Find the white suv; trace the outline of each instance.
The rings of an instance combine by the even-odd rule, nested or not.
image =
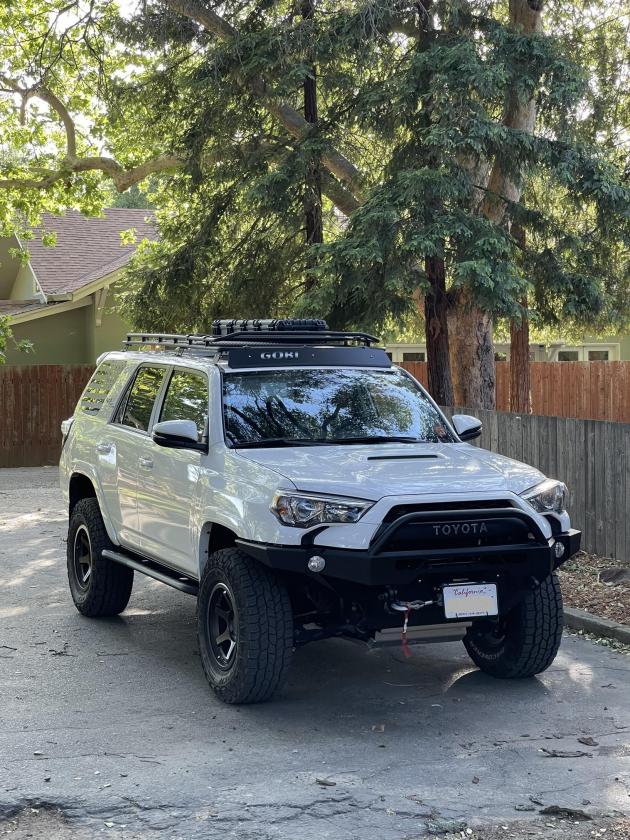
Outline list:
[[[71,594],[79,611],[86,616],[114,615],[126,609],[136,570],[198,597],[198,638],[203,667],[212,689],[225,702],[257,702],[269,698],[285,677],[294,647],[333,635],[406,646],[412,641],[462,639],[475,664],[498,677],[527,677],[546,669],[556,656],[562,629],[562,601],[555,568],[579,549],[580,533],[570,528],[563,483],[546,479],[538,470],[466,443],[482,432],[476,419],[456,414],[450,423],[421,386],[405,371],[395,367],[370,335],[330,332],[323,321],[216,321],[212,336],[129,335],[126,351],[106,353],[80,399],[73,418],[62,425],[61,481],[69,511],[68,570]]]

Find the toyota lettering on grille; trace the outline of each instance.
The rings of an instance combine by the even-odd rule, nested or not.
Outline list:
[[[439,536],[478,535],[487,534],[488,530],[487,523],[483,522],[464,522],[433,525],[434,532],[435,536]]]

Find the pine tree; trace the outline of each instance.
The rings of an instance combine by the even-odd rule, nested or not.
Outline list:
[[[432,3],[401,0],[306,0],[277,3],[227,0],[219,12],[201,0],[150,0],[130,19],[120,19],[104,1],[92,4],[83,26],[81,73],[60,31],[24,40],[23,53],[5,50],[2,67],[8,95],[0,104],[8,118],[2,137],[15,152],[0,181],[5,218],[32,216],[43,207],[75,206],[94,211],[105,198],[104,178],[122,192],[148,175],[163,174],[152,197],[160,222],[162,242],[142,249],[130,278],[126,309],[143,328],[207,329],[212,317],[308,313],[326,316],[333,325],[374,328],[419,309],[426,319],[431,385],[437,397],[450,402],[449,351],[456,403],[492,407],[494,396],[493,318],[519,318],[525,296],[542,319],[557,310],[577,320],[590,311],[623,319],[629,313],[620,293],[628,246],[628,192],[621,160],[599,141],[599,135],[575,132],[575,117],[589,96],[583,69],[572,61],[567,46],[569,22],[549,16],[559,36],[543,35],[539,0],[436,0]],[[31,0],[8,15],[32,35],[37,5]],[[571,229],[577,214],[589,220],[588,237]],[[92,128],[87,137],[72,128],[77,115]],[[515,221],[525,233],[526,249],[512,232]],[[61,121],[51,138],[49,114]]]

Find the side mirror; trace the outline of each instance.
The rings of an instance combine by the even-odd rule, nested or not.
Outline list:
[[[191,420],[169,420],[157,423],[153,426],[152,437],[153,441],[159,446],[182,449],[206,450],[206,444],[200,443],[196,424]]]
[[[482,431],[482,424],[480,420],[470,415],[453,415],[452,422],[454,428],[457,434],[462,441],[470,441],[480,436]]]

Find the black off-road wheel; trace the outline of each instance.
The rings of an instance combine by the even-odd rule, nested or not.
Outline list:
[[[93,617],[113,616],[122,612],[128,604],[132,590],[134,574],[133,570],[102,557],[102,550],[115,548],[107,535],[97,500],[93,498],[86,498],[79,501],[74,508],[70,517],[67,547],[67,566],[70,591],[77,610],[84,616]]]
[[[206,677],[215,694],[224,702],[232,704],[248,704],[266,701],[281,687],[289,668],[293,643],[293,618],[290,600],[286,587],[267,570],[238,548],[226,548],[210,556],[200,583],[198,602],[198,637],[201,660]]]
[[[546,670],[554,661],[560,645],[563,626],[563,609],[561,589],[557,575],[553,573],[534,590],[528,593],[521,603],[506,616],[495,623],[483,625],[483,630],[474,626],[469,629],[463,642],[472,660],[483,671],[497,678],[522,678],[531,677]]]

